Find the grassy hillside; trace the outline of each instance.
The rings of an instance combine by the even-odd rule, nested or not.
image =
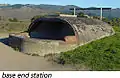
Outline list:
[[[75,66],[78,70],[82,68],[86,69],[87,70],[120,70],[120,27],[116,26],[113,27],[117,33],[115,35],[101,39],[102,40],[97,40],[83,46],[79,47],[74,50],[63,53],[61,53],[59,59],[58,57],[59,62],[58,60],[59,63],[71,64]]]
[[[53,14],[57,12],[66,13],[70,13],[74,11],[70,11],[70,8],[75,8],[73,7],[79,8],[79,6],[71,5],[61,6],[63,5],[56,5],[42,4],[38,5],[30,4],[24,4],[26,5],[20,4],[13,4],[15,5],[0,6],[0,16],[11,17],[15,17],[21,19],[29,19],[36,15],[51,14]],[[107,11],[103,11],[103,16],[106,17],[111,18],[116,17],[120,17],[120,9],[118,8],[114,9],[110,10],[112,11],[105,10]],[[93,16],[100,16],[100,10],[83,10],[85,11],[78,10],[77,13],[81,12],[85,12],[83,13]]]
[[[6,33],[15,32],[19,32],[26,31],[27,30],[30,23],[29,21],[20,21],[16,22],[4,21],[0,21],[0,31],[1,33],[8,32]]]

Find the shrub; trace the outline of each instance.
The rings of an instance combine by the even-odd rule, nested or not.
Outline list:
[[[18,19],[16,18],[9,18],[8,20],[11,22],[18,22]]]
[[[34,16],[32,19],[31,17],[31,22],[41,17],[45,17],[45,15],[38,15]]]

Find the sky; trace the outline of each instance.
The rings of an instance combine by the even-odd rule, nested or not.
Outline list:
[[[120,0],[0,0],[0,4],[6,3],[11,4],[45,4],[60,5],[76,5],[83,8],[92,7],[107,7],[116,8],[120,8]]]

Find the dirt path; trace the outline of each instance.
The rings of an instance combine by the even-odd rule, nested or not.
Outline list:
[[[13,49],[2,43],[0,43],[0,70],[76,70],[70,66],[64,66],[57,64],[53,64],[43,57],[32,56],[26,55],[22,53],[14,51]],[[8,34],[3,34],[1,35],[0,33],[0,38],[6,37],[7,35]]]

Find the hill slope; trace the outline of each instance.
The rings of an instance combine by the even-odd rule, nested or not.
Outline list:
[[[38,5],[28,4],[24,5],[20,4],[14,4],[16,5],[12,5],[0,6],[0,16],[11,17],[15,17],[21,19],[28,19],[36,15],[45,14],[52,14],[57,12],[68,13],[73,12],[68,9],[73,8],[75,7],[78,8],[78,6],[72,5],[60,6],[62,5],[52,5],[42,4]],[[103,16],[108,17],[120,17],[120,10],[118,7],[117,9],[113,9],[110,11],[105,11],[103,12]],[[83,13],[90,15],[94,16],[92,15],[98,15],[96,16],[100,15],[100,11],[99,10],[95,11],[91,10],[92,11],[87,11],[88,10],[84,11],[81,12],[85,12]],[[79,12],[81,11],[76,11]]]

